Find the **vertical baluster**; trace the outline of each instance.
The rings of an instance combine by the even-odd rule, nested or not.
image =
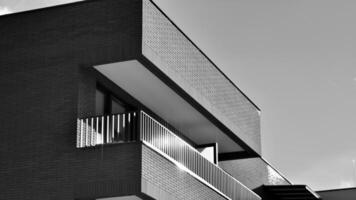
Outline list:
[[[112,121],[111,128],[111,141],[115,141],[115,131],[114,133],[115,129],[115,115],[110,116],[112,117],[111,123]]]
[[[162,148],[163,152],[167,153],[166,149],[167,145],[166,138],[164,131],[163,126],[160,125],[159,128],[160,134],[161,132],[162,142],[162,146],[163,144]]]
[[[87,123],[88,127],[87,125],[88,129],[88,146],[91,146],[91,141],[92,137],[91,130],[91,123],[90,125],[91,121],[89,117],[88,120],[88,125]]]
[[[127,141],[127,133],[125,132],[127,132],[126,128],[127,130],[126,125],[126,115],[124,112],[122,119],[123,119],[122,126],[123,130],[122,128],[123,132],[123,140],[126,141]]]
[[[226,178],[225,174],[222,173],[223,181],[223,187],[222,191],[225,192],[226,192]]]
[[[149,127],[148,132],[148,136],[149,140],[153,145],[154,143],[152,136],[152,125],[151,127],[152,123],[151,120],[148,116],[147,121],[148,119],[148,129]]]
[[[186,167],[188,167],[186,160],[187,154],[187,150],[186,152],[187,149],[185,144],[183,143],[181,142],[183,141],[178,141],[181,143],[182,155],[182,164]]]
[[[219,180],[220,178],[220,183],[219,184],[220,188],[218,189],[223,190],[223,186],[222,188],[223,184],[222,174],[220,170],[219,171],[219,178],[220,176]]]
[[[128,120],[129,134],[129,140],[132,141],[133,141],[133,114],[131,111],[128,115]]]
[[[175,144],[176,144],[177,148],[177,153],[176,155],[177,161],[178,159],[181,164],[181,145],[177,139],[177,138],[173,136]]]
[[[166,153],[165,148],[165,136],[163,131],[162,126],[161,124],[158,124],[158,129],[160,134],[161,140],[161,147],[162,151]]]
[[[180,146],[182,156],[181,160],[183,160],[181,162],[184,166],[185,164],[185,145],[182,144],[180,140],[181,146],[181,148]]]
[[[131,117],[132,115],[129,111],[128,115],[127,119],[128,117],[127,123],[128,131],[128,135],[129,141],[132,141],[132,124]]]
[[[127,113],[125,117],[125,123],[126,133],[126,137],[127,139],[125,140],[130,141],[130,128],[129,119],[130,113]]]
[[[168,152],[168,155],[171,155],[173,158],[172,152],[174,151],[172,150],[176,148],[176,144],[175,144],[172,136],[170,134],[169,136],[169,140],[170,148]],[[165,130],[166,132],[168,131],[166,130]]]
[[[86,145],[86,126],[85,119],[83,119],[83,147],[87,146]]]
[[[179,157],[180,163],[183,164],[184,154],[183,149],[184,151],[184,147],[179,140],[175,137],[179,146],[179,155],[180,153]]]
[[[135,123],[134,112],[131,112],[130,121],[131,136],[131,141],[134,141],[135,139]]]
[[[158,125],[157,124],[154,120],[153,123],[154,121],[154,132],[155,136],[158,140],[157,141],[157,146],[160,150],[161,146],[161,145],[160,142],[161,144],[161,139],[159,134],[157,130]]]
[[[130,132],[129,128],[130,130],[129,117],[130,113],[126,113],[125,116],[125,127],[126,141],[130,141]]]
[[[89,140],[88,135],[89,135],[88,130],[88,117],[85,121],[85,138],[86,138],[85,142],[85,146],[89,146],[88,143],[89,143],[88,140]]]
[[[134,117],[135,121],[134,119],[135,123],[134,121],[135,126],[135,130],[134,133],[135,131],[135,136],[134,140],[137,141],[139,137],[138,137],[140,133],[139,132],[140,129],[138,128],[140,127],[139,124],[141,122],[137,121],[139,120],[139,116],[136,110],[134,113]]]
[[[145,127],[144,122],[144,118],[141,112],[142,111],[138,111],[139,128],[139,137],[138,139],[143,141],[144,139],[145,130],[144,125]]]
[[[82,138],[83,142],[82,143],[83,145],[81,146],[85,147],[86,142],[85,131],[85,121],[83,118],[82,123],[82,133],[83,137]]]
[[[138,111],[139,119],[138,117],[139,123],[139,127],[140,125],[139,131],[140,131],[139,135],[139,139],[142,140],[144,140],[145,131],[144,124],[144,118],[142,112],[143,111]]]
[[[185,151],[185,159],[186,167],[187,165],[190,169],[189,164],[189,154],[190,148],[189,150],[188,146],[186,146]]]
[[[200,154],[197,152],[195,152],[195,157],[196,169],[196,173],[199,174],[200,162],[199,157],[200,159]]]
[[[204,176],[203,169],[204,171],[203,167],[202,158],[203,157],[199,156],[199,168],[200,176],[203,177]]]
[[[143,114],[143,112],[139,113],[141,114],[141,118],[140,119],[142,122],[142,127],[140,129],[142,132],[142,140],[146,140],[146,118]]]
[[[86,146],[84,144],[85,139],[84,132],[84,123],[83,119],[80,120],[81,126],[81,132],[80,130],[81,136],[81,147],[82,147]]]
[[[81,140],[80,135],[80,127],[81,129],[80,125],[80,121],[81,120],[77,119],[77,130],[76,135],[77,133],[76,138],[77,136],[76,147],[79,148],[80,148],[80,138]]]
[[[105,141],[104,138],[105,138],[104,135],[104,116],[101,117],[101,123],[100,121],[101,127],[101,137],[102,143],[103,145]]]
[[[97,144],[101,142],[98,142],[98,138],[100,138],[99,131],[99,120],[97,116],[96,118],[96,124],[95,122],[96,126],[96,130],[95,128],[96,132],[96,134],[95,132],[96,136],[95,143]]]
[[[153,130],[152,131],[154,139],[155,137],[155,142],[156,142],[155,146],[159,148],[159,137],[156,132],[156,126],[157,126],[156,122],[152,119],[152,124]]]
[[[141,134],[140,135],[140,139],[143,141],[147,140],[146,139],[145,134],[146,136],[146,127],[145,118],[142,112],[140,112],[140,119],[139,117],[140,123],[140,127],[141,125],[140,130]]]
[[[150,141],[152,140],[151,135],[151,122],[149,118],[150,117],[145,116],[147,117],[147,138],[149,142],[153,142],[154,141]]]
[[[88,132],[87,139],[88,139],[87,146],[89,146],[90,148],[91,144],[91,126],[90,122],[91,122],[90,118],[87,118],[88,122],[87,120],[87,134]]]
[[[204,160],[205,162],[205,160],[201,158],[202,168],[202,178],[205,179],[206,179],[206,173],[205,166],[206,168],[205,164]]]
[[[160,133],[158,131],[158,125],[155,121],[155,134],[158,139],[158,146],[161,151],[162,145],[161,147],[162,143],[162,139]]]
[[[211,182],[212,179],[211,178],[211,171],[212,165],[209,161],[208,166],[208,180],[210,184]]]
[[[95,146],[95,140],[94,142],[95,137],[94,130],[94,119],[92,116],[91,120],[91,124],[90,128],[91,132],[91,146]]]
[[[178,139],[179,138],[177,138],[173,136],[174,137],[176,142],[178,146],[178,154],[179,152],[178,158],[180,161],[180,163],[184,163],[182,162],[183,154],[183,147],[181,143]]]
[[[148,122],[147,117],[143,114],[145,125],[145,129],[144,127],[145,133],[145,141],[148,141]]]
[[[188,146],[185,146],[185,150],[184,154],[185,156],[184,157],[184,161],[185,165],[189,167],[189,165],[188,162],[189,164],[188,158],[189,154],[188,156],[189,151],[188,153],[189,149]]]
[[[179,148],[179,144],[177,142],[175,138],[170,135],[172,146],[173,144],[173,148],[171,148],[170,154],[173,156],[177,157],[178,156],[173,154],[175,154],[175,150],[176,152]]]
[[[142,131],[141,126],[141,120],[139,111],[135,111],[136,123],[136,141],[139,141],[141,136],[141,129]]]
[[[159,127],[158,123],[155,123],[155,128],[156,136],[157,134],[159,141],[158,139],[159,143],[158,146],[159,144],[159,149],[162,150],[162,138],[160,130],[159,132]]]
[[[163,136],[164,142],[164,150],[168,156],[169,141],[167,140],[168,136],[164,128],[165,127],[161,125],[161,131]]]
[[[110,120],[108,115],[106,118],[106,143],[110,143],[110,139],[109,141],[110,138],[109,131],[109,124]]]
[[[134,112],[131,112],[130,119],[130,126],[131,134],[130,132],[131,136],[131,141],[134,141],[135,139],[135,131],[134,133],[135,125]]]
[[[146,139],[146,119],[143,114],[144,113],[140,112],[140,119],[139,119],[141,123],[141,129],[140,127],[141,135],[141,137],[140,135],[142,141],[145,141]]]
[[[150,118],[151,129],[150,133],[151,131],[151,139],[155,139],[152,141],[154,142],[154,146],[157,146],[157,139],[155,138],[154,131],[154,123],[152,119]]]
[[[149,128],[149,139],[152,143],[153,145],[154,143],[152,136],[152,121],[148,116]]]
[[[148,117],[149,123],[149,139],[153,145],[155,145],[155,141],[153,140],[152,133],[152,120],[149,118]]]
[[[121,141],[120,136],[120,114],[119,114],[115,117],[117,117],[116,122],[117,120],[117,125],[116,130],[117,140]]]

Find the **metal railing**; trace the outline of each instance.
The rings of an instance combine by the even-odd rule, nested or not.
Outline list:
[[[165,126],[144,112],[140,112],[140,129],[141,131],[140,136],[141,140],[148,143],[178,162],[184,167],[197,175],[204,180],[204,182],[217,189],[224,195],[231,199],[238,199],[251,200],[260,199],[259,197],[234,178],[216,165],[205,158],[193,147],[175,134]]]
[[[138,112],[134,111],[136,112],[131,112],[119,114],[93,117],[82,119],[77,119],[77,148],[80,148],[114,143],[125,142],[137,141],[139,132],[138,131]]]
[[[143,111],[120,114],[107,116],[87,118],[78,120],[77,141],[77,147],[80,148],[105,144],[111,143],[128,142],[136,141],[140,140],[164,156],[173,161],[213,189],[228,199],[233,199],[256,200],[261,198],[215,164],[211,162],[201,155],[196,149],[179,137],[176,134],[161,123],[147,114]]]

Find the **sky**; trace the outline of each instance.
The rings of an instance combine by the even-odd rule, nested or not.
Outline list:
[[[350,187],[356,187],[356,46],[356,0],[300,0],[296,1],[284,0],[154,0],[159,7],[199,46],[238,87],[258,105],[262,112],[261,117],[262,154],[270,163],[295,184],[306,184],[315,190]],[[0,14],[4,14],[64,3],[72,2],[74,0],[0,0]]]

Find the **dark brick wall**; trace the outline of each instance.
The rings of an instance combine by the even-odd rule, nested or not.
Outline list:
[[[72,66],[64,64],[63,65],[29,70],[3,75],[0,78],[0,89],[8,95],[2,96],[0,122],[2,142],[0,146],[0,172],[1,176],[0,187],[0,199],[71,199],[82,194],[99,196],[119,193],[132,194],[140,190],[140,157],[141,153],[139,144],[133,144],[110,146],[104,148],[80,149],[75,149],[78,88],[78,70]]]
[[[135,58],[140,54],[141,42],[141,8],[142,6],[140,0],[91,0],[77,3],[21,13],[0,17],[0,24],[2,28],[0,30],[0,74],[49,66],[54,63],[69,62],[77,64],[91,66],[95,64],[100,64]]]
[[[96,0],[69,5],[0,17],[0,90],[1,94],[0,112],[0,134],[1,138],[0,153],[0,199],[72,199],[89,195],[97,197],[116,194],[137,194],[140,190],[140,144],[127,144],[82,150],[75,148],[76,136],[76,120],[78,116],[84,116],[93,112],[92,101],[95,80],[87,74],[85,68],[97,64],[131,59],[137,56],[140,48],[141,8],[139,1],[131,1],[109,0],[104,1]]]

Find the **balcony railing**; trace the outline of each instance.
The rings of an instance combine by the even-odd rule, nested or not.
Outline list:
[[[131,112],[107,116],[94,117],[83,119],[78,119],[77,138],[77,147],[80,148],[106,144],[125,142],[141,141],[145,144],[186,170],[198,179],[228,199],[237,199],[256,200],[261,198],[257,195],[216,165],[205,158],[194,148],[161,123],[142,111]]]
[[[138,123],[138,113],[137,111],[131,112],[120,114],[92,117],[84,119],[77,119],[77,148],[80,148],[94,146],[105,144],[110,144],[115,143],[126,142],[137,141],[139,132],[138,131],[139,124]]]

